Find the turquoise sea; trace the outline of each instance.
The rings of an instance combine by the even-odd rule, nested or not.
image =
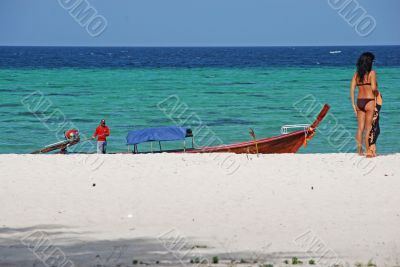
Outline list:
[[[256,62],[237,51],[236,57],[241,57],[242,64],[225,62],[230,60],[227,55],[223,64],[202,63],[186,66],[186,61],[174,65],[173,61],[179,61],[179,56],[170,62],[160,55],[152,56],[161,58],[159,65],[153,63],[130,65],[84,64],[73,54],[64,55],[63,61],[49,63],[32,52],[19,55],[18,48],[0,48],[1,53],[0,74],[0,126],[1,130],[0,153],[27,153],[62,139],[62,132],[73,126],[89,137],[103,117],[112,131],[107,145],[110,152],[126,151],[125,138],[129,130],[176,124],[178,118],[167,117],[157,104],[174,94],[182,104],[187,105],[182,118],[195,114],[197,119],[226,144],[251,139],[248,128],[253,128],[258,138],[278,135],[283,124],[310,123],[293,105],[304,97],[312,97],[319,103],[331,104],[330,121],[325,121],[325,130],[317,133],[306,149],[301,149],[301,153],[324,153],[352,151],[355,141],[340,149],[332,143],[326,129],[333,126],[332,117],[341,126],[340,131],[355,135],[357,124],[349,99],[349,85],[354,69],[355,56],[363,48],[358,48],[340,64],[335,62],[346,53],[345,47],[340,54],[330,54],[331,48],[322,48],[323,60],[312,60],[308,63],[276,64],[277,58],[264,65]],[[382,154],[400,152],[400,67],[397,62],[378,62],[376,69],[384,102],[381,114],[381,134],[378,141],[378,152]],[[111,62],[114,50],[105,50],[104,57],[111,57]],[[85,51],[83,57],[94,56],[99,51],[89,52]],[[54,56],[54,51],[50,50],[41,53]],[[189,119],[186,126],[197,127]],[[400,48],[392,56],[398,57]],[[141,55],[140,60],[146,60],[146,55]],[[42,106],[37,106],[38,95]],[[134,52],[129,61],[134,61]],[[251,53],[251,49],[247,49],[246,54]],[[335,63],[330,64],[329,57]]]

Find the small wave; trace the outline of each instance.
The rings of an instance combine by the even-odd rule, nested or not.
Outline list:
[[[242,85],[254,85],[258,83],[254,82],[222,82],[220,83],[203,83],[204,85],[211,86],[225,86]]]
[[[55,93],[48,93],[47,96],[73,96],[71,97],[80,96],[84,94],[82,93],[57,93],[53,92]]]
[[[222,118],[220,119],[215,120],[205,123],[209,126],[218,126],[235,125],[251,125],[255,123],[246,120],[236,119],[226,118]]]
[[[19,112],[15,113],[15,115],[20,116],[36,116],[45,117],[51,114],[48,113],[50,112],[42,112],[38,111],[34,112],[26,111],[24,112]]]
[[[227,92],[219,91],[207,91],[203,93],[208,94],[221,94],[221,95],[226,93]]]
[[[72,120],[74,123],[93,123],[94,120],[92,119],[78,118],[76,118]]]
[[[0,92],[8,92],[15,93],[30,92],[34,92],[30,90],[29,89],[17,88],[0,88]]]
[[[5,104],[0,104],[0,108],[11,107],[20,107],[23,105],[20,103],[3,103]]]
[[[256,97],[260,97],[264,98],[268,96],[264,94],[248,93],[250,94],[246,94],[247,96]]]
[[[343,52],[339,50],[334,50],[336,51],[331,51],[328,53],[333,54],[339,54]]]

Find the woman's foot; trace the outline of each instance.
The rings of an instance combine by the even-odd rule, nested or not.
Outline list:
[[[368,150],[366,156],[367,158],[371,158],[376,157],[376,147],[375,145],[371,145]]]
[[[369,151],[368,151],[366,155],[367,158],[372,158],[376,156],[373,152]]]

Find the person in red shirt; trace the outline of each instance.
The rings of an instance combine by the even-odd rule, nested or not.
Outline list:
[[[100,122],[100,124],[96,129],[92,137],[94,140],[97,136],[97,153],[100,154],[106,154],[106,150],[107,142],[106,138],[110,135],[110,131],[108,127],[107,128],[106,123],[104,119],[103,118]]]

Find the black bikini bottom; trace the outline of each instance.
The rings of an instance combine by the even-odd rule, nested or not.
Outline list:
[[[375,100],[373,99],[357,99],[357,106],[360,110],[365,112],[365,107],[369,102]]]

